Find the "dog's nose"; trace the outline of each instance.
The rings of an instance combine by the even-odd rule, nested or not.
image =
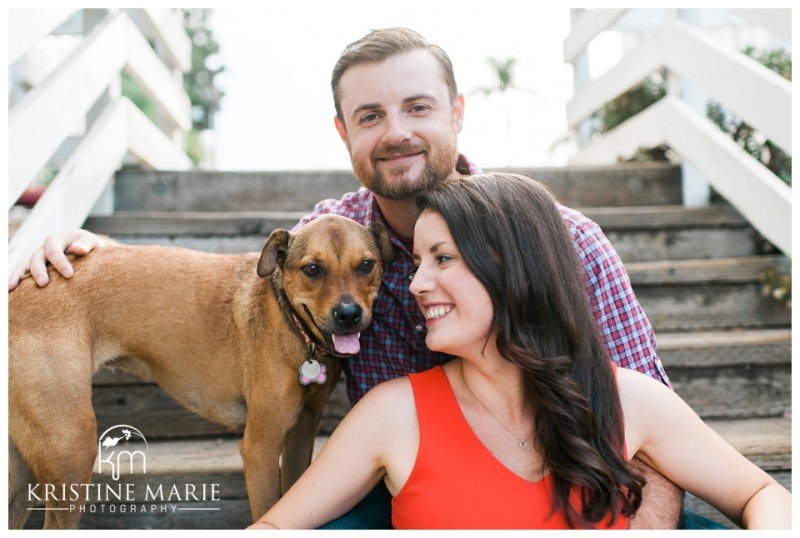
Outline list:
[[[333,313],[335,319],[342,327],[352,327],[361,321],[362,315],[362,309],[358,304],[352,303],[341,303],[334,308]]]

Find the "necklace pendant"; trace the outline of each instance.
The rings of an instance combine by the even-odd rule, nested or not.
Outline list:
[[[528,442],[525,440],[521,440],[518,444],[519,448],[523,449],[528,447]]]

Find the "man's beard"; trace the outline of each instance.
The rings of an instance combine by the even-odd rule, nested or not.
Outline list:
[[[358,165],[353,168],[360,182],[376,194],[384,198],[394,200],[410,199],[439,185],[453,173],[458,156],[455,144],[453,143],[432,154],[427,146],[413,146],[409,144],[397,146],[384,146],[373,152],[370,156],[370,168]],[[398,154],[413,154],[421,151],[425,152],[428,157],[421,175],[414,181],[387,181],[386,177],[379,171],[377,164],[380,157]],[[396,170],[397,173],[402,174],[402,170]],[[390,174],[396,172],[392,170]]]

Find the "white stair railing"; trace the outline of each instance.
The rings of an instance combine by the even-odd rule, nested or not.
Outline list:
[[[791,189],[761,163],[744,151],[706,117],[704,107],[698,107],[680,91],[677,84],[672,84],[667,97],[598,138],[586,136],[586,127],[593,113],[660,69],[666,69],[668,81],[682,80],[751,125],[762,135],[787,151],[791,151],[791,83],[738,50],[722,44],[703,31],[667,13],[661,23],[649,29],[637,46],[625,51],[617,64],[594,80],[589,80],[590,59],[586,51],[590,42],[602,32],[614,30],[630,9],[597,9],[574,12],[572,30],[564,45],[566,60],[575,66],[576,92],[567,109],[568,123],[579,145],[573,164],[610,164],[633,155],[638,148],[666,144],[672,148],[681,162],[695,170],[746,217],[760,233],[791,257]],[[765,31],[790,43],[791,10],[733,10],[737,16],[760,26]]]
[[[46,167],[57,170],[50,184],[9,242],[9,262],[11,266],[26,258],[47,234],[82,224],[121,166],[131,164],[157,169],[185,170],[193,167],[183,148],[185,134],[191,127],[190,102],[182,86],[182,74],[191,68],[191,44],[180,22],[181,13],[177,10],[132,9],[128,10],[73,10],[9,9],[9,80],[16,71],[24,71],[26,60],[36,67],[36,47],[84,21],[94,22],[76,46],[16,102],[9,104],[9,157],[8,204],[9,210]],[[147,93],[157,112],[155,123],[121,94],[120,76],[124,72]]]

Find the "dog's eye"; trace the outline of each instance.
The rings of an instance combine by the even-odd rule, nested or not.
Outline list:
[[[358,271],[364,274],[368,274],[372,272],[376,264],[376,260],[365,260],[359,265]]]
[[[301,269],[305,275],[311,278],[318,277],[322,271],[319,265],[315,264],[308,264]]]

